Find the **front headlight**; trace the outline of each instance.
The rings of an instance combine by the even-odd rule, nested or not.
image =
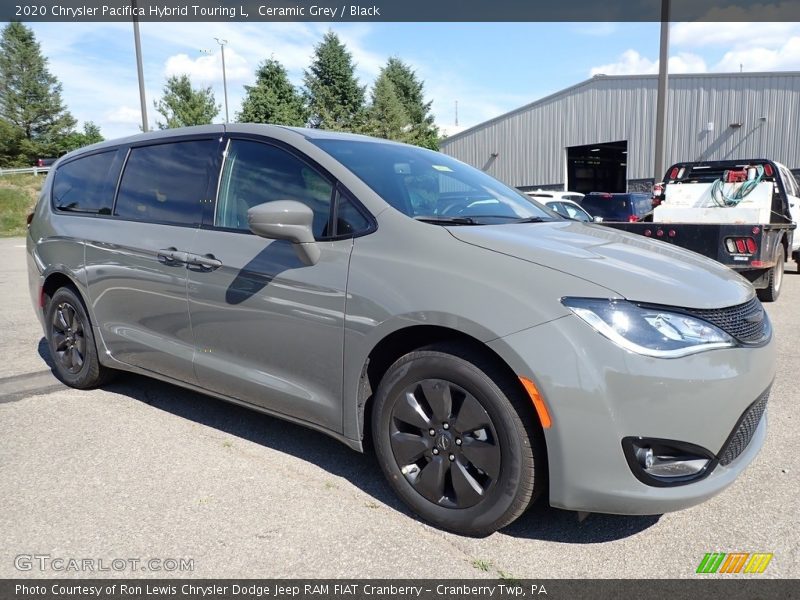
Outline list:
[[[563,298],[562,303],[601,334],[625,349],[643,355],[664,358],[676,358],[707,350],[736,346],[735,340],[722,330],[707,322],[689,315],[658,308],[643,307],[624,300],[594,299],[585,298]]]

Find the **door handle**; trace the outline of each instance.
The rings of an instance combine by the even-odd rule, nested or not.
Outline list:
[[[163,264],[170,266],[174,266],[176,265],[188,263],[188,254],[185,252],[179,251],[174,247],[170,247],[170,248],[158,250],[157,255],[158,260]]]
[[[192,270],[209,271],[214,270],[222,266],[223,262],[219,260],[211,253],[203,255],[193,254],[188,255],[188,265],[191,267],[199,267]]]

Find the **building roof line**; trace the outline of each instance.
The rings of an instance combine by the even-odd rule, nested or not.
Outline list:
[[[583,87],[589,86],[600,81],[606,81],[644,79],[656,81],[658,74],[643,74],[613,75],[597,74],[590,78],[550,94],[517,108],[497,116],[452,135],[441,141],[441,146],[445,146],[450,143],[477,131],[538,106]],[[763,72],[730,72],[670,74],[669,79],[695,79],[699,78],[708,79],[734,77],[738,78],[751,77],[775,77],[800,76],[800,71],[765,71]]]

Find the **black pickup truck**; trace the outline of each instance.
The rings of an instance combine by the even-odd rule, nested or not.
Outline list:
[[[775,301],[780,294],[785,261],[792,257],[800,265],[800,249],[793,238],[800,211],[800,189],[791,171],[779,163],[763,159],[731,161],[679,162],[668,169],[663,181],[654,185],[653,204],[655,211],[643,222],[603,222],[604,225],[671,243],[702,254],[730,267],[751,281],[762,301]],[[696,215],[692,220],[660,219],[658,205],[669,206],[671,192],[686,197],[691,184],[697,184],[698,196],[706,194],[708,203],[705,208],[688,210],[677,214]],[[771,204],[761,211],[764,217],[753,220],[746,219],[755,213],[739,211],[745,219],[737,219],[739,203],[761,183],[770,183],[764,189],[771,188]]]

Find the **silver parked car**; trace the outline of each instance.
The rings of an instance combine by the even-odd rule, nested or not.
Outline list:
[[[216,125],[145,134],[91,146],[62,157],[48,175],[27,235],[30,291],[61,381],[80,389],[101,385],[117,369],[145,374],[318,429],[361,451],[370,428],[375,451],[391,487],[417,514],[440,527],[470,535],[486,535],[512,522],[542,493],[557,508],[627,514],[654,514],[695,505],[728,487],[757,454],[766,434],[764,413],[776,366],[770,323],[749,283],[724,266],[670,245],[564,219],[480,171],[437,152],[365,137],[264,125]]]

